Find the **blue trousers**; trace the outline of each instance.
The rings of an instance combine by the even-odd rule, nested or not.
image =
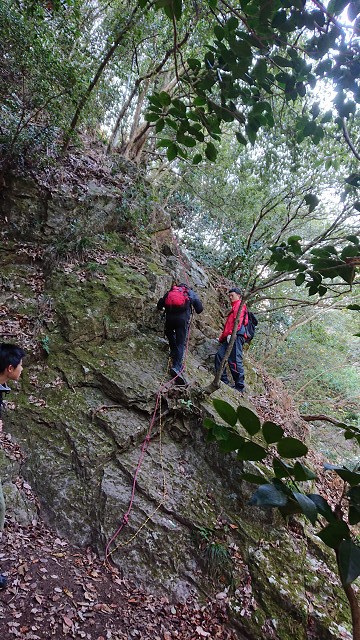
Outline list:
[[[244,336],[237,336],[229,357],[228,360],[229,367],[235,384],[235,388],[241,392],[244,388],[244,379],[243,356],[243,352]],[[215,370],[218,370],[225,354],[228,344],[227,342],[222,342],[215,356]],[[227,373],[225,367],[221,376],[221,379],[224,383],[229,384]]]

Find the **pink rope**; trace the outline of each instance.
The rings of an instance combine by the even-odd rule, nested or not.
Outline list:
[[[128,523],[134,500],[136,487],[136,482],[144,457],[150,442],[152,430],[154,425],[159,404],[162,393],[170,388],[174,385],[175,381],[181,374],[184,368],[187,355],[190,335],[190,328],[191,320],[190,320],[188,333],[185,346],[185,352],[182,366],[179,373],[169,381],[160,386],[157,395],[154,409],[147,434],[142,444],[140,455],[134,475],[128,509],[123,516],[122,521],[118,528],[108,542],[105,549],[105,563],[111,554],[110,547],[119,535],[122,530]]]
[[[105,562],[111,554],[110,549],[111,546],[122,530],[128,523],[134,500],[136,487],[137,478],[146,452],[150,443],[151,435],[157,412],[161,396],[163,393],[173,386],[176,380],[182,373],[184,369],[189,345],[191,319],[190,319],[187,337],[185,347],[185,351],[182,365],[178,374],[169,381],[160,386],[158,393],[157,393],[155,405],[147,434],[142,444],[141,450],[137,466],[134,475],[131,494],[127,511],[123,516],[122,521],[118,528],[108,542],[105,549]],[[183,259],[182,258],[178,242],[176,236],[173,235],[175,245],[176,245],[179,260],[183,269],[186,283],[189,287],[189,280]]]

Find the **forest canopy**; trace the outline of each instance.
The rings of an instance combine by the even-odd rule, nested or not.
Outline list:
[[[87,0],[5,0],[1,6],[1,80],[2,106],[1,145],[6,156],[15,156],[20,147],[29,150],[29,142],[44,147],[50,144],[67,146],[81,129],[106,131],[109,148],[117,147],[129,157],[149,163],[179,157],[198,163],[204,158],[215,161],[223,135],[233,135],[239,146],[254,143],[260,133],[290,127],[297,144],[308,138],[315,144],[321,143],[329,130],[343,140],[350,154],[358,161],[356,119],[360,94],[359,79],[359,3],[333,0],[326,7],[319,2],[242,1],[233,3],[211,0],[195,3],[183,3],[179,0],[91,2]],[[349,184],[358,185],[359,175],[353,170]]]

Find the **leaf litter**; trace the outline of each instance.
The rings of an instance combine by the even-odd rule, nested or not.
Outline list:
[[[90,548],[78,549],[57,535],[40,520],[33,521],[30,525],[22,526],[10,517],[3,535],[0,556],[1,571],[7,574],[9,582],[8,588],[0,592],[0,637],[8,639],[38,640],[82,638],[86,640],[130,640],[140,638],[144,640],[197,640],[204,638],[223,640],[235,640],[236,636],[230,629],[225,605],[220,601],[210,601],[206,604],[201,604],[195,599],[182,603],[173,603],[166,596],[145,592],[126,579],[122,578],[118,569],[108,569]]]

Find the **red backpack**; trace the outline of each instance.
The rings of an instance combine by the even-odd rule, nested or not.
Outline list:
[[[171,290],[167,294],[164,303],[165,309],[166,311],[175,312],[181,312],[185,310],[189,307],[190,301],[189,295],[187,287],[183,285],[179,286],[174,285]]]

